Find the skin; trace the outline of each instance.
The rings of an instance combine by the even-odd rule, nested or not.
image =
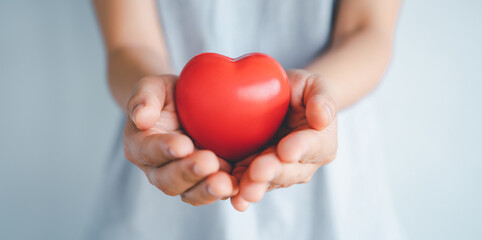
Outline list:
[[[311,178],[318,168],[329,163],[335,159],[337,147],[337,112],[355,103],[376,87],[386,69],[390,59],[395,25],[401,1],[371,0],[341,0],[334,30],[330,48],[303,70],[292,70],[288,72],[292,90],[290,109],[288,116],[288,135],[281,139],[278,144],[271,146],[263,153],[254,155],[240,163],[233,171],[236,177],[240,178],[240,193],[231,199],[232,206],[240,211],[246,210],[250,202],[260,201],[267,190],[288,187],[294,184],[309,182]]]
[[[280,140],[260,153],[255,154],[236,164],[233,169],[228,163],[210,151],[196,149],[191,139],[182,132],[178,121],[173,99],[174,88],[177,76],[171,74],[166,48],[154,1],[93,0],[103,35],[108,57],[109,86],[114,99],[129,117],[124,130],[124,151],[127,159],[144,171],[148,180],[166,194],[172,196],[180,195],[183,201],[196,206],[211,203],[220,199],[230,198],[234,208],[240,211],[246,210],[251,202],[259,202],[267,191],[309,181],[318,168],[335,160],[337,148],[337,112],[355,103],[372,90],[376,86],[386,69],[390,58],[395,24],[400,4],[400,0],[341,0],[330,45],[326,51],[305,68],[287,71],[291,86],[291,99],[287,122],[279,131]]]

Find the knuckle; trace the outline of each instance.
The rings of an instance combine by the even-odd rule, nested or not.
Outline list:
[[[194,201],[191,199],[187,197],[186,198],[186,194],[181,194],[181,200],[184,202],[189,204],[193,206],[199,206],[202,205],[198,202]]]
[[[182,181],[187,182],[194,182],[197,180],[195,176],[193,174],[193,169],[192,171],[193,165],[191,161],[187,161],[183,159],[182,159],[180,163],[180,176]]]
[[[146,165],[154,167],[159,167],[159,165],[156,160],[157,159],[153,159],[150,155],[145,153],[141,153],[140,155],[140,159],[137,160],[142,163],[144,165]]]
[[[296,85],[302,85],[305,80],[306,73],[305,70],[297,69],[295,70],[291,70],[287,73],[288,75],[289,81],[290,79],[291,84]]]
[[[133,162],[134,158],[134,157],[130,151],[126,143],[124,141],[123,146],[123,152],[126,159],[132,162]]]
[[[152,172],[148,170],[146,171],[145,172],[146,176],[150,184],[155,186],[161,190],[162,190],[157,179],[156,174],[152,173]]]
[[[127,160],[136,165],[138,164],[139,160],[136,156],[136,155],[131,149],[129,145],[128,141],[124,141],[123,144],[123,150],[124,156]]]
[[[270,184],[267,189],[267,192],[280,188],[281,188],[281,185],[275,184]]]
[[[173,196],[172,197],[179,195],[179,193],[165,187],[162,187],[158,185],[156,187],[159,189],[165,194],[169,196]]]
[[[162,160],[162,156],[156,155],[158,156],[153,157],[149,152],[153,144],[151,141],[153,141],[153,138],[149,137],[145,137],[142,141],[140,145],[141,147],[139,157],[139,161],[141,162],[145,165],[147,165],[155,167],[159,167],[159,160]]]
[[[189,200],[185,195],[186,194],[182,194],[180,195],[181,201],[182,201],[186,203],[191,204],[190,198]]]
[[[299,182],[298,178],[295,176],[285,176],[287,177],[276,179],[270,184],[272,185],[271,187],[272,189],[283,188],[287,188]]]
[[[310,182],[313,176],[314,175],[311,175],[303,179],[298,183],[303,184]]]
[[[165,195],[172,196],[172,197],[175,196],[179,195],[180,193],[181,192],[177,191],[171,187],[155,179],[158,179],[156,178],[152,178],[154,179],[151,183],[164,193]]]
[[[153,185],[165,194],[169,196],[176,196],[180,194],[179,192],[175,191],[176,190],[172,188],[167,185],[161,181],[159,181],[157,174],[153,172],[147,172],[146,175],[149,181],[149,183]]]
[[[282,188],[288,188],[292,186],[293,185],[295,184],[293,183],[286,183],[284,184],[280,184],[279,187]]]
[[[124,157],[131,162],[136,162],[133,160],[135,160],[134,156],[129,153],[128,151],[124,151]]]
[[[181,171],[181,178],[184,182],[188,182],[190,183],[192,182],[196,182],[198,179],[194,176],[193,175],[189,169],[183,168]]]
[[[291,182],[293,183],[299,183],[303,181],[307,178],[304,172],[303,171],[299,171],[294,179],[297,179],[293,181]],[[291,183],[290,185],[292,185]]]
[[[147,177],[147,178],[150,184],[154,186],[155,186],[162,191],[162,189],[160,188],[155,180],[148,176]]]
[[[321,75],[314,73],[309,72],[306,77],[306,81],[309,82],[313,83],[314,82],[323,81],[324,79]]]
[[[142,163],[145,165],[156,167],[158,167],[155,165],[155,161],[153,160],[148,156],[144,154],[142,154]]]

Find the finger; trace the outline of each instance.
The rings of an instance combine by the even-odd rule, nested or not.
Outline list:
[[[295,162],[327,164],[329,162],[322,162],[328,159],[333,155],[336,154],[337,145],[336,136],[336,131],[331,130],[337,127],[335,121],[333,125],[321,132],[311,129],[298,130],[291,133],[279,141],[277,148],[277,153],[281,162],[291,163]]]
[[[244,199],[247,201],[252,202],[256,202],[260,201],[263,197],[268,187],[268,182],[257,182],[253,181],[250,177],[250,170],[249,168],[241,178],[239,195]]]
[[[128,103],[127,108],[128,114],[130,118],[134,123],[138,129],[143,130],[148,129],[153,126],[159,117],[165,101],[166,95],[166,85],[164,81],[159,77],[151,76],[142,79],[137,83],[133,91],[133,93]]]
[[[219,162],[215,154],[210,151],[203,150],[201,151],[197,151],[183,159],[173,161],[159,168],[149,168],[147,174],[150,181],[153,184],[169,196],[174,196],[184,192],[195,185],[209,175],[218,171],[219,169]]]
[[[315,95],[308,100],[306,108],[306,116],[309,126],[314,129],[319,131],[325,129],[330,123],[334,118],[334,114],[336,111],[334,105],[334,101],[327,97],[319,95]]]
[[[250,203],[242,198],[240,195],[236,195],[236,196],[231,198],[231,200],[230,200],[233,207],[237,210],[242,212],[246,210],[249,207]]]
[[[194,152],[194,145],[191,139],[187,136],[183,134],[177,133],[162,133],[145,136],[144,135],[149,133],[139,132],[139,141],[143,141],[141,149],[141,156],[142,162],[139,163],[154,167],[159,167],[174,159],[183,158]]]
[[[220,170],[222,171],[226,171],[224,172],[230,173],[232,169],[232,167],[230,163],[223,159],[218,156],[219,163],[220,165]],[[195,150],[201,150],[201,149],[195,146]]]
[[[242,160],[235,163],[235,167],[237,168],[238,167],[248,167],[253,160],[260,154],[258,153],[251,155]]]
[[[234,176],[230,175],[229,177],[230,177],[233,188],[232,193],[231,191],[231,195],[223,197],[223,198],[220,199],[222,200],[226,200],[237,195],[239,192],[239,183],[238,178],[237,180]]]
[[[218,160],[220,165],[220,170],[229,173],[231,172],[232,168],[231,164],[230,164],[225,160],[219,157],[218,156]]]
[[[275,152],[275,147],[273,146],[270,147],[264,150],[260,153],[253,154],[249,156],[241,161],[240,161],[235,164],[235,168],[233,172],[233,176],[234,176],[238,179],[240,179],[242,175],[256,158],[257,158],[261,155],[266,154],[273,152]]]
[[[306,86],[304,89],[303,100],[306,106],[306,116],[309,126],[314,129],[320,131],[326,128],[335,117],[336,112],[336,104],[334,99],[331,93],[331,90],[326,83],[326,81],[317,75],[312,75],[307,77],[305,82]]]
[[[237,182],[239,182],[241,178],[241,177],[247,169],[247,167],[243,166],[237,166],[239,167],[235,167],[235,168],[232,172],[232,176],[239,181]]]
[[[313,175],[319,167],[321,165],[313,164],[302,164],[297,162],[295,163],[284,163],[281,168],[279,172],[271,182],[271,188],[284,188],[289,187],[294,184],[303,183],[310,181]]]
[[[231,197],[236,196],[239,192],[239,183],[238,179],[237,179],[233,176],[231,174],[230,178],[232,183],[233,189],[231,195],[228,197]]]
[[[227,172],[219,171],[213,174],[212,174],[203,181],[186,192],[180,195],[183,201],[195,206],[209,204],[217,200],[227,196],[231,196],[233,189],[232,180]]]
[[[249,165],[249,169],[250,179],[256,182],[268,182],[272,180],[280,169],[281,163],[279,159],[274,151],[270,151],[261,154]]]

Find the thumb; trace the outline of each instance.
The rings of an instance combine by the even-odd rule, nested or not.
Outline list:
[[[166,84],[160,77],[150,76],[142,79],[138,82],[134,88],[132,95],[127,105],[128,114],[130,118],[134,123],[138,129],[143,130],[151,128],[155,123],[159,119],[161,111],[164,105],[166,94]]]
[[[309,126],[314,129],[320,131],[324,129],[335,119],[337,111],[337,105],[335,99],[333,95],[333,88],[329,85],[329,81],[326,80],[319,76],[315,76],[310,78],[307,82],[305,97],[306,109],[306,115]]]

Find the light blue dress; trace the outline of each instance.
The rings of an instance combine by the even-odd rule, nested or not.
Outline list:
[[[124,158],[120,134],[113,156],[106,165],[101,197],[89,239],[132,239],[141,240],[177,239],[244,239],[255,240],[274,239],[278,240],[331,239],[351,240],[356,239],[401,239],[397,219],[392,206],[383,170],[383,158],[379,133],[371,97],[368,96],[357,104],[339,114],[339,147],[337,160],[317,171],[311,182],[269,192],[260,203],[253,204],[246,212],[241,213],[234,210],[228,201],[219,201],[208,206],[193,207],[181,201],[179,197],[168,197],[149,183],[144,174],[136,167]],[[202,52],[217,52],[234,58],[249,52],[264,52],[276,58],[286,69],[303,67],[323,52],[329,40],[333,15],[334,3],[329,0],[206,0],[200,1],[158,0],[158,9],[173,68],[178,73],[189,59]]]

